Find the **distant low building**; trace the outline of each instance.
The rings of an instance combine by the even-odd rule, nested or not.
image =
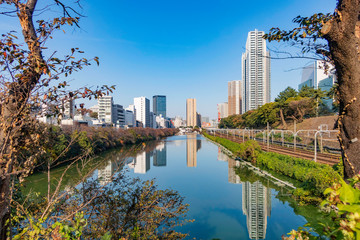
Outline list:
[[[218,120],[219,123],[221,119],[224,118],[228,117],[228,103],[226,102],[222,103],[217,104]]]
[[[177,128],[182,127],[187,125],[183,122],[185,121],[179,116],[176,116],[174,120],[174,127]]]

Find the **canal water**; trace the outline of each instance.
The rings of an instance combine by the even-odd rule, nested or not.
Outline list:
[[[281,236],[307,223],[307,219],[295,212],[309,212],[308,217],[316,213],[316,208],[300,209],[296,202],[292,201],[284,187],[276,186],[270,181],[259,177],[250,171],[240,171],[240,176],[235,173],[236,166],[240,166],[240,162],[230,158],[216,145],[200,135],[194,134],[170,137],[165,140],[151,143],[145,151],[138,152],[136,156],[126,159],[126,166],[129,175],[146,180],[156,179],[158,186],[163,189],[168,188],[178,191],[190,206],[188,214],[188,218],[196,220],[181,227],[179,231],[189,234],[189,238],[204,239],[281,239]],[[98,170],[98,177],[105,180],[107,175],[111,175],[112,164],[110,160],[108,165],[102,169]]]
[[[188,239],[264,239],[279,239],[291,231],[309,222],[316,223],[322,217],[317,208],[310,206],[301,206],[292,200],[284,186],[276,185],[271,181],[254,173],[238,161],[230,158],[216,145],[200,135],[194,134],[174,136],[161,141],[155,141],[146,143],[141,151],[136,152],[125,158],[125,172],[131,176],[146,180],[156,179],[156,182],[160,189],[172,189],[178,191],[189,205],[188,219],[195,219],[193,223],[188,223],[176,230],[189,234]],[[98,177],[101,184],[105,184],[110,181],[111,177],[116,171],[119,161],[123,161],[123,151],[112,151],[102,156],[104,164],[92,173],[92,177]],[[34,175],[30,180],[34,185],[38,185],[47,178]]]

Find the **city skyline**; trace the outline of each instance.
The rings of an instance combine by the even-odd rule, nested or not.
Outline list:
[[[167,96],[167,115],[171,117],[180,116],[185,117],[186,111],[183,102],[188,98],[197,98],[198,112],[212,119],[216,119],[216,104],[227,99],[227,82],[236,79],[241,79],[241,53],[245,51],[247,33],[256,28],[266,32],[272,27],[290,28],[293,24],[290,20],[299,15],[308,16],[315,12],[333,12],[336,1],[321,0],[314,2],[309,0],[299,1],[289,1],[281,0],[276,3],[265,1],[258,2],[244,1],[229,1],[225,4],[214,1],[210,2],[200,1],[195,2],[185,1],[178,3],[160,1],[154,4],[144,1],[131,2],[111,1],[107,4],[91,0],[83,3],[82,13],[87,16],[80,21],[81,30],[69,31],[65,34],[58,34],[57,38],[49,42],[49,47],[55,46],[60,56],[67,54],[72,47],[78,47],[85,52],[84,57],[89,58],[99,56],[100,66],[92,65],[66,79],[75,88],[86,85],[90,87],[104,84],[118,86],[113,94],[114,101],[124,106],[131,104],[134,97],[143,95],[149,98],[160,93]],[[301,79],[301,69],[309,64],[309,60],[272,60],[272,99],[289,85],[296,89]],[[8,32],[9,26],[20,33],[19,25],[16,20],[0,16],[0,30]],[[96,105],[96,100],[84,101],[87,106]],[[272,49],[279,47],[278,43],[267,44]],[[243,9],[254,9],[245,13]],[[83,100],[76,100],[77,105]]]

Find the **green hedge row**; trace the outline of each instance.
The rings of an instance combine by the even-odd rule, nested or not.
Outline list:
[[[268,152],[264,152],[258,155],[257,162],[257,166],[263,167],[290,177],[299,181],[303,183],[302,187],[309,190],[313,194],[322,197],[325,189],[331,186],[333,182],[339,181],[341,177],[333,168],[328,165],[317,163],[309,160],[292,157],[275,153]]]

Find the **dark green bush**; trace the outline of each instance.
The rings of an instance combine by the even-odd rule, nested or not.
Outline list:
[[[259,155],[261,151],[261,148],[259,144],[254,140],[250,140],[243,143],[239,144],[239,149],[236,153],[240,158],[246,161],[252,162],[252,163],[256,164],[257,158]]]

